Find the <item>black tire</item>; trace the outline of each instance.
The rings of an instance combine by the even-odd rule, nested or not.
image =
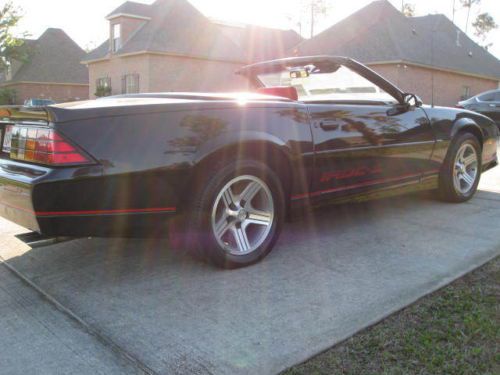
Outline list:
[[[197,255],[219,267],[226,268],[236,268],[248,266],[259,261],[269,254],[277,240],[281,231],[285,215],[285,196],[281,182],[277,175],[263,163],[251,160],[241,160],[219,168],[214,168],[215,173],[202,179],[203,183],[195,192],[190,214],[188,233],[190,246],[195,248]],[[212,213],[221,193],[228,183],[242,176],[252,176],[265,183],[271,196],[274,214],[267,236],[261,235],[262,244],[248,254],[236,255],[220,245],[220,241],[216,237],[212,225]]]
[[[448,202],[459,203],[470,200],[476,192],[480,179],[482,168],[481,162],[482,158],[481,147],[479,141],[473,134],[466,132],[462,133],[459,133],[450,146],[450,148],[441,169],[439,180],[438,195],[440,199]],[[474,181],[470,189],[465,192],[460,191],[455,185],[454,180],[455,163],[458,153],[465,144],[472,146],[475,150],[477,157],[477,172]]]

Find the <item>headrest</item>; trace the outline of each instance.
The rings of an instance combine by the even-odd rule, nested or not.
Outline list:
[[[287,98],[291,100],[296,101],[298,100],[298,93],[296,88],[294,87],[282,86],[278,87],[272,87],[260,88],[256,91],[261,94],[280,97]]]

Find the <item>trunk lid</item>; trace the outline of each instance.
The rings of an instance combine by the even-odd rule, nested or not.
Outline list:
[[[257,106],[267,106],[271,103],[276,106],[293,104],[289,99],[266,95],[245,92],[243,93],[174,93],[130,94],[121,96],[109,97],[93,100],[52,105],[46,108],[54,122],[60,124],[71,121],[116,116],[139,115],[160,112],[192,110],[198,110],[216,108],[238,107],[242,104]]]

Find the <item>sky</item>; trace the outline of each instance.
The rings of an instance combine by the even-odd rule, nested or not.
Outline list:
[[[23,17],[16,32],[28,32],[32,38],[37,38],[47,27],[54,27],[61,28],[83,48],[89,49],[97,46],[107,38],[108,28],[105,16],[126,0],[13,0],[14,4],[22,9]],[[292,28],[298,30],[297,20],[301,13],[300,0],[188,0],[208,17],[234,23],[247,23],[270,27],[288,29]],[[371,2],[371,0],[327,0],[331,3],[329,15],[320,21],[317,28],[318,32],[343,19]],[[454,0],[405,0],[415,6],[417,16],[439,13],[446,14],[451,20]],[[481,12],[489,12],[500,25],[500,0],[482,0],[479,6],[474,6],[471,11],[471,21]],[[495,29],[489,36],[485,43],[495,42],[489,51],[500,59],[500,29]],[[457,10],[455,16],[455,24],[465,31],[466,11],[459,7],[459,0],[455,0]],[[393,5],[400,9],[402,0],[389,0]],[[134,0],[141,3],[151,4],[154,0]],[[472,26],[469,26],[469,36],[476,40],[472,32]],[[0,0],[1,4],[7,0]]]

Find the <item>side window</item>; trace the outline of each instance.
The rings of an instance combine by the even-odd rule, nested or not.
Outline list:
[[[493,101],[497,102],[500,102],[500,91],[497,91],[495,94],[495,100]]]
[[[495,92],[491,92],[484,94],[478,97],[479,100],[485,102],[491,102],[495,101]]]

